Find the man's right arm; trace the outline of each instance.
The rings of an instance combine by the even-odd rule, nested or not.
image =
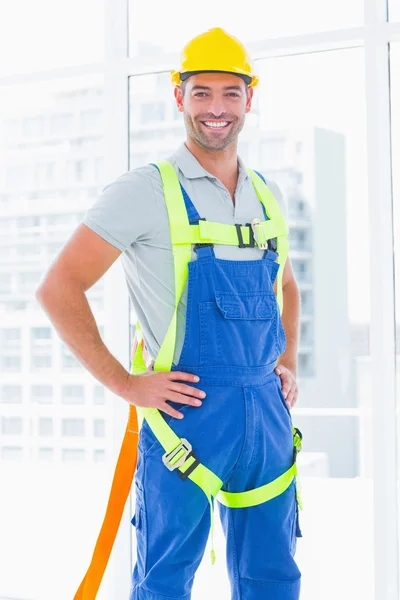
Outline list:
[[[93,376],[114,393],[120,396],[130,403],[138,406],[155,407],[177,418],[181,418],[182,413],[173,409],[165,400],[171,400],[185,404],[198,405],[196,399],[204,397],[199,390],[184,383],[197,381],[193,375],[179,372],[149,372],[136,376],[131,375],[110,352],[102,340],[85,292],[94,285],[120,256],[121,251],[82,223],[75,230],[46,274],[35,294],[36,298],[51,321],[59,336],[71,350],[78,360]]]
[[[95,284],[117,259],[122,252],[81,223],[77,228],[47,272],[44,279],[36,292],[36,298],[48,316],[60,337],[71,350],[83,366],[102,383],[116,394],[121,395],[125,390],[129,374],[108,350],[102,340],[85,292]]]

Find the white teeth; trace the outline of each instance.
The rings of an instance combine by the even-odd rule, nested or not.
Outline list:
[[[205,126],[206,125],[209,127],[217,128],[224,127],[229,123],[227,122],[205,122]]]

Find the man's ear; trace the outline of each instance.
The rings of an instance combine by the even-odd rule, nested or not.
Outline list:
[[[248,113],[250,112],[251,108],[252,101],[254,90],[252,87],[249,87],[248,90],[248,94],[246,102],[246,107],[245,112]]]
[[[183,93],[181,88],[179,87],[181,86],[175,86],[174,90],[174,94],[177,106],[179,112],[183,112],[184,111],[183,102]]]

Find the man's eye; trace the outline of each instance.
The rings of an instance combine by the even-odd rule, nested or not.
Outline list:
[[[206,93],[204,92],[199,92],[194,94],[196,95],[194,96],[198,97],[202,97],[206,95]]]
[[[228,94],[229,96],[238,97],[239,97],[239,94],[235,93],[236,92],[232,92]]]

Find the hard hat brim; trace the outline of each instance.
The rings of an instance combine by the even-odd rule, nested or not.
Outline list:
[[[252,81],[252,77],[248,75],[243,74],[230,71],[218,70],[198,70],[196,71],[189,71],[181,73],[180,74],[180,81],[185,81],[190,77],[197,74],[206,73],[227,73],[235,75],[239,77],[244,80],[247,85],[250,85]]]

